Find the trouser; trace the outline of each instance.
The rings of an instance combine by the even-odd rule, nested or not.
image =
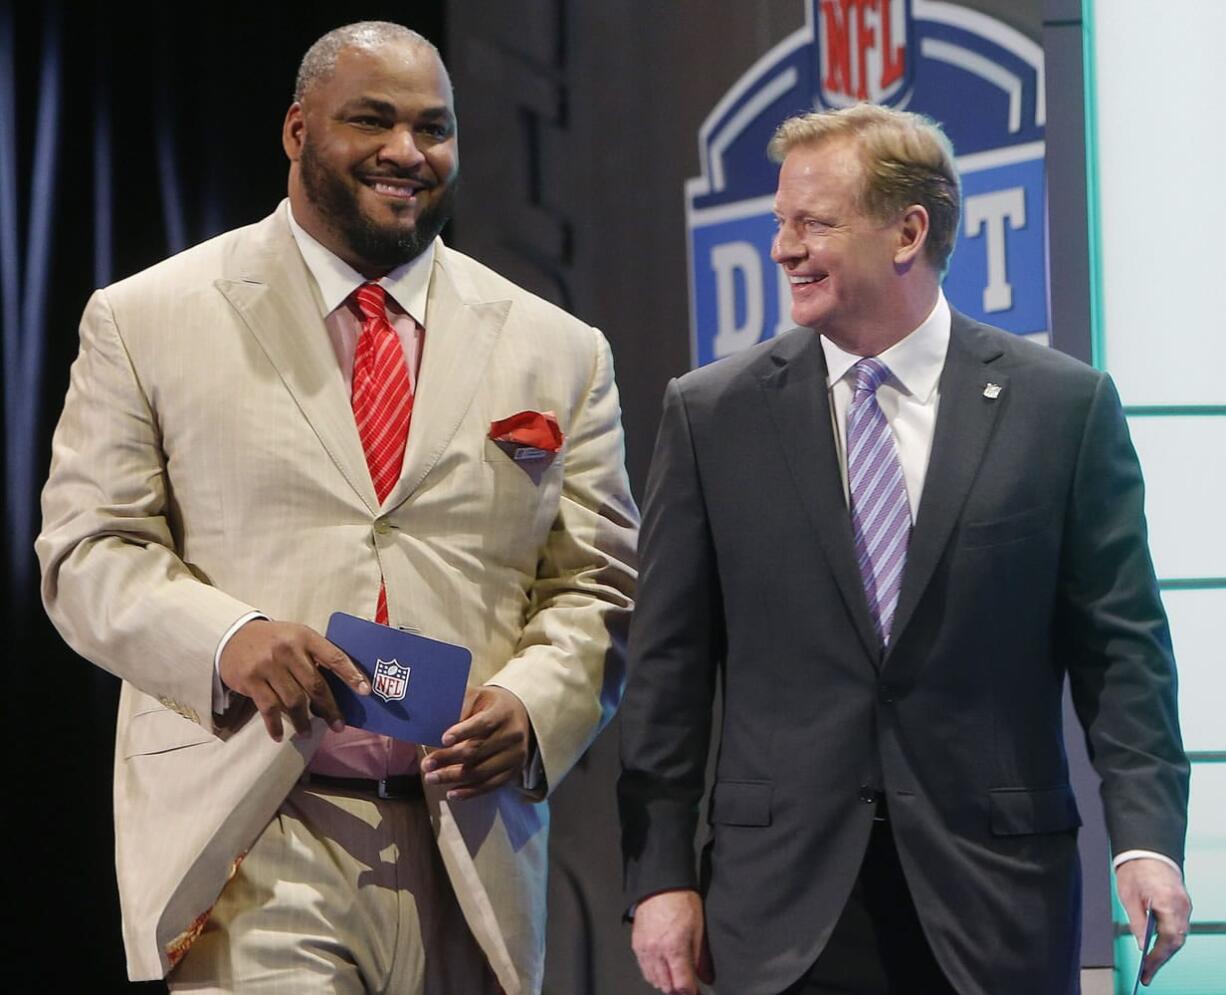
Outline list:
[[[863,864],[850,896],[825,948],[809,971],[782,995],[957,995],[936,961],[922,929],[901,865],[888,821],[875,821]]]
[[[388,800],[356,792],[300,784],[293,789],[221,894],[202,933],[167,980],[172,992],[262,995],[362,995],[367,992],[394,995],[497,995],[499,988],[465,922],[439,856],[423,800],[419,798]]]

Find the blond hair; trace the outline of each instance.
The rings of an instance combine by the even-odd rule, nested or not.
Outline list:
[[[924,251],[930,263],[943,275],[955,246],[959,222],[961,191],[952,145],[939,124],[924,115],[863,103],[840,109],[808,113],[787,118],[776,130],[767,148],[770,160],[781,164],[789,152],[798,147],[814,147],[836,139],[853,139],[864,167],[864,180],[859,199],[859,208],[877,220],[891,220],[915,203],[927,209],[930,229]]]

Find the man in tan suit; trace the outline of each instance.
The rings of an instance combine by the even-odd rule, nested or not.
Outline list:
[[[290,164],[289,197],[267,220],[214,239],[93,295],[81,324],[81,345],[55,441],[38,549],[46,608],[73,649],[123,679],[115,765],[116,857],[130,976],[196,992],[537,992],[542,976],[548,809],[544,801],[610,716],[622,691],[622,640],[632,600],[637,515],[623,468],[623,442],[609,350],[603,336],[439,241],[459,169],[451,85],[435,49],[398,25],[370,21],[332,31],[306,53],[282,135]],[[320,669],[330,669],[361,693],[370,689],[349,660],[320,635],[334,610],[376,619],[470,648],[474,657],[463,717],[434,752],[346,729]],[[400,378],[401,451],[376,455],[358,399],[375,334]],[[492,425],[518,413],[557,444],[523,444]]]

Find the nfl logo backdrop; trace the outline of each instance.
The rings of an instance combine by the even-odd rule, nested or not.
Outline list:
[[[1044,175],[1045,100],[1042,49],[1036,42],[982,12],[938,0],[807,0],[807,25],[768,51],[734,85],[704,121],[698,137],[702,175],[686,183],[694,364],[703,365],[791,328],[789,287],[769,254],[774,231],[772,204],[778,168],[766,158],[765,148],[776,126],[786,117],[809,110],[841,107],[865,100],[923,113],[941,123],[954,145],[963,184],[963,219],[944,289],[952,304],[967,315],[1013,332],[1045,338],[1048,331]]]

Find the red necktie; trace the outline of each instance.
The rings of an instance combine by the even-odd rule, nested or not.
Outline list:
[[[365,283],[356,292],[356,299],[362,315],[362,330],[355,348],[352,384],[352,403],[356,424],[378,500],[382,503],[391,491],[401,472],[413,403],[413,396],[402,345],[387,316],[384,289],[376,283]],[[375,621],[388,623],[386,591],[381,582]]]

